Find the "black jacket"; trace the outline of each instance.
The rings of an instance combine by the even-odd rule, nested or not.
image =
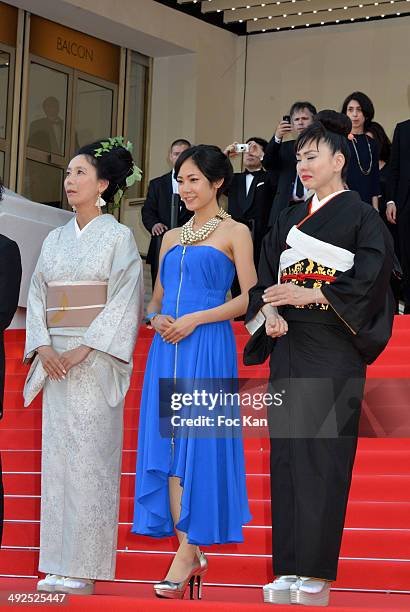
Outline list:
[[[278,185],[269,220],[269,226],[273,227],[281,211],[288,206],[292,196],[296,175],[296,169],[295,140],[288,141],[281,143],[277,143],[274,135],[268,144],[264,153],[263,164],[266,170],[278,172]]]
[[[151,233],[153,226],[157,223],[164,223],[170,230],[171,216],[171,204],[173,191],[172,188],[172,171],[166,174],[151,180],[149,184],[146,199],[142,209],[142,221],[146,229]],[[178,217],[178,226],[181,226],[189,220],[193,213],[187,210],[182,201]],[[151,237],[151,240],[147,256],[147,263],[151,263],[155,249],[155,242]]]
[[[2,417],[5,374],[5,365],[4,342],[3,335],[4,331],[10,324],[17,308],[19,295],[22,269],[19,249],[16,243],[8,238],[0,234],[0,418]]]
[[[398,210],[403,209],[406,204],[410,206],[410,120],[397,124],[394,133],[390,161],[390,172],[387,184],[387,199],[395,202]]]
[[[273,174],[262,169],[254,173],[254,177],[247,195],[246,194],[246,173],[244,172],[234,174],[233,180],[227,192],[228,200],[228,213],[236,220],[242,222],[249,226],[253,234],[255,258],[258,259],[262,240],[268,229],[267,225],[276,189],[275,178]]]

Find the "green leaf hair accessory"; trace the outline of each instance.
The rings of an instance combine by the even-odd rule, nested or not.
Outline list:
[[[120,188],[119,188],[115,194],[113,200],[113,208],[115,209],[120,207],[122,196],[123,198],[124,190]]]
[[[142,176],[142,172],[134,163],[133,165],[133,170],[132,174],[127,177],[126,180],[126,186],[127,188],[132,186],[135,182],[140,181],[141,181]]]
[[[132,153],[133,149],[133,144],[128,140],[125,144],[124,137],[120,136],[116,136],[110,138],[105,141],[100,142],[101,147],[96,148],[95,151],[94,157],[101,157],[103,153],[111,151],[115,147],[119,146],[123,147],[131,153]]]

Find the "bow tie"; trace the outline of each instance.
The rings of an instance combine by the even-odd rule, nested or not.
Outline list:
[[[250,171],[247,169],[245,169],[245,175],[250,175],[254,176],[259,172],[257,171]]]

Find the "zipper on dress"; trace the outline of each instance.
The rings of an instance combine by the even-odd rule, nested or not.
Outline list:
[[[179,314],[179,306],[180,296],[183,278],[183,263],[185,255],[186,249],[184,245],[180,262],[180,278],[178,290],[177,294],[176,307],[176,314],[175,318],[177,319]],[[175,436],[174,425],[172,429],[171,440],[171,464],[174,460],[175,442]],[[174,384],[175,386],[177,375],[177,369],[178,347],[178,343],[175,344],[174,369]]]

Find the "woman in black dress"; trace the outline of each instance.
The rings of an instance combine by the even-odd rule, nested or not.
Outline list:
[[[367,135],[374,139],[379,151],[380,188],[379,209],[380,215],[388,228],[393,238],[396,255],[399,255],[399,243],[397,229],[396,225],[388,222],[386,215],[386,206],[388,198],[387,191],[388,180],[390,169],[389,165],[391,150],[391,142],[382,125],[377,122],[372,121],[367,130]],[[396,313],[399,313],[399,303],[401,291],[401,274],[397,271],[401,269],[398,263],[399,259],[396,259],[395,271],[393,273],[391,281],[391,285],[396,301]]]
[[[393,255],[392,240],[379,215],[354,192],[344,189],[345,173],[350,153],[347,137],[352,124],[346,116],[332,111],[322,111],[311,126],[300,135],[296,143],[297,171],[305,187],[316,193],[309,201],[283,210],[275,226],[264,239],[258,273],[258,284],[251,290],[246,325],[252,336],[244,350],[244,364],[263,363],[271,352],[270,379],[273,393],[279,392],[283,398],[283,406],[269,408],[271,456],[272,538],[274,582],[264,587],[264,600],[273,603],[296,603],[306,605],[328,605],[330,582],[335,580],[357,441],[359,418],[367,365],[373,361],[384,348],[391,334],[394,310],[389,284]]]
[[[343,104],[342,113],[348,116],[352,123],[352,137],[348,139],[351,153],[351,158],[348,167],[346,180],[348,188],[358,192],[362,201],[372,205],[377,211],[379,206],[380,184],[378,147],[374,141],[366,132],[374,116],[374,106],[368,96],[361,92],[354,92],[346,98]]]

